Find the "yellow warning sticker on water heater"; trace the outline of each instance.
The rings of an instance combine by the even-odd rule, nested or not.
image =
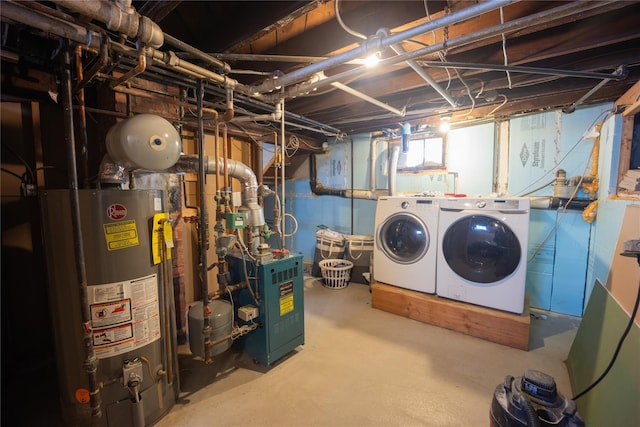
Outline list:
[[[136,224],[135,220],[129,220],[115,223],[103,224],[103,225],[107,247],[109,251],[121,249],[139,245],[139,241]]]
[[[293,282],[287,282],[280,285],[280,300],[279,298],[280,306],[280,317],[294,310]]]

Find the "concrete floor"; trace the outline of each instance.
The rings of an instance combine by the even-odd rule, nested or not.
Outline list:
[[[179,402],[156,425],[160,427],[185,426],[446,426],[487,426],[489,422],[489,407],[495,387],[503,381],[506,375],[521,376],[526,369],[537,369],[554,377],[561,394],[572,395],[564,363],[581,319],[547,312],[534,311],[531,326],[530,351],[522,351],[426,324],[372,308],[368,286],[355,283],[338,290],[324,288],[319,279],[307,277],[305,281],[305,344],[265,371],[232,348],[207,366],[191,357],[186,348],[181,349],[181,393]]]

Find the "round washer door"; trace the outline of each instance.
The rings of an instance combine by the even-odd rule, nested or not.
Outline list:
[[[377,238],[380,249],[392,260],[400,264],[411,264],[420,260],[426,253],[430,244],[430,239],[428,230],[425,224],[417,217],[413,215],[405,213],[398,213],[391,216],[380,226]]]
[[[504,223],[498,219],[482,215],[471,215],[457,220],[448,227],[442,239],[442,249],[444,258],[451,269],[458,275],[469,281],[484,284],[489,284],[500,281],[513,273],[518,267],[521,257],[521,250],[519,240],[513,231]]]

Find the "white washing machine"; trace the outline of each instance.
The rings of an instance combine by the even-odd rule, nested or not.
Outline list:
[[[395,286],[427,293],[435,293],[436,287],[436,257],[438,214],[439,214],[438,199],[422,196],[390,196],[378,198],[375,219],[376,229],[375,233],[373,259],[373,275],[375,281]]]
[[[515,313],[522,313],[524,308],[530,202],[528,198],[506,198],[502,199],[478,198],[451,198],[439,200],[440,210],[438,234],[437,273],[437,295],[443,297]]]

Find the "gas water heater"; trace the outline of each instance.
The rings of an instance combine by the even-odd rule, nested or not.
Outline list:
[[[173,295],[164,284],[171,280],[162,265],[154,263],[152,246],[154,215],[165,212],[163,191],[157,190],[79,190],[79,203],[87,282],[87,298],[82,301],[74,251],[70,190],[47,190],[41,196],[43,227],[48,269],[53,328],[55,340],[62,413],[66,425],[133,426],[151,425],[172,408],[178,392],[177,360],[172,318]],[[89,310],[93,350],[98,360],[97,368],[102,414],[98,417],[91,414],[88,380],[83,343],[82,310]]]

